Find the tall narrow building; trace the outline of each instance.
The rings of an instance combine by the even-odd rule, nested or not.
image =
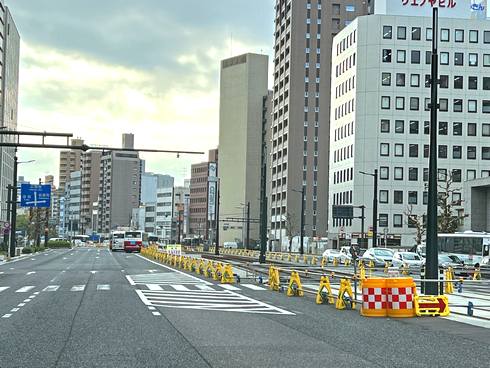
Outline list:
[[[63,150],[60,152],[59,173],[59,184],[58,189],[60,193],[64,194],[65,190],[65,186],[68,181],[70,181],[70,174],[75,171],[79,171],[81,166],[81,160],[82,150],[76,150],[72,149],[70,150]],[[81,139],[71,139],[71,146],[80,146],[85,142]]]
[[[94,202],[95,204],[98,200],[99,192],[100,170],[100,166],[102,151],[94,150],[93,151],[83,152],[81,156],[81,189],[80,212],[80,232],[84,234],[90,234],[95,231],[97,225],[93,223]]]
[[[220,242],[243,241],[243,228],[248,207],[251,219],[258,219],[260,215],[260,191],[262,128],[264,98],[268,93],[268,57],[264,55],[252,54],[248,53],[221,61],[220,86],[220,119],[219,123],[220,181]],[[250,245],[259,239],[259,224],[253,220],[249,230]]]
[[[17,130],[18,95],[19,65],[19,57],[20,37],[13,19],[8,7],[4,6],[4,1],[0,0],[0,89],[0,129]],[[15,152],[14,148],[6,147],[0,147],[0,201],[1,205],[0,220],[5,221],[7,218],[7,205],[8,195],[7,186],[13,184],[14,158]],[[11,141],[12,137],[0,136],[1,141]]]
[[[271,164],[269,179],[271,194],[270,223],[271,231],[269,236],[276,248],[286,249],[288,242],[288,234],[296,235],[300,234],[301,208],[301,190],[305,188],[304,206],[305,212],[304,223],[305,237],[327,237],[330,112],[330,92],[332,40],[336,34],[358,16],[368,14],[368,0],[338,0],[334,2],[318,0],[276,0],[273,101],[272,121]]]

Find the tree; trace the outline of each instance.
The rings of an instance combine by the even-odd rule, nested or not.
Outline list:
[[[417,245],[420,245],[426,233],[426,218],[425,214],[419,215],[413,213],[413,205],[409,205],[404,213],[407,219],[407,226],[415,228],[416,233],[415,234],[415,240]]]
[[[293,216],[288,212],[285,217],[285,226],[286,234],[288,238],[289,242],[289,252],[293,251],[292,250],[292,242],[294,235],[296,231],[295,227],[294,222]]]
[[[462,210],[456,210],[455,207],[460,207],[462,200],[453,201],[454,193],[460,193],[462,188],[456,188],[453,186],[454,182],[454,175],[451,171],[449,174],[446,174],[446,179],[438,184],[439,191],[438,196],[438,233],[452,233],[456,232],[464,219],[467,215],[464,214]]]

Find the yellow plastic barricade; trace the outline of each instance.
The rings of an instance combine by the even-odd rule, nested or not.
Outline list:
[[[345,309],[355,309],[355,303],[352,288],[349,279],[342,279],[341,282],[339,292],[336,303],[336,309],[342,310]]]
[[[208,277],[213,277],[214,279],[215,269],[214,271],[214,266],[212,261],[208,261],[205,268],[204,272],[204,276],[210,278]]]
[[[223,269],[223,271],[221,279],[221,283],[232,284],[234,283],[233,269],[231,265],[230,264],[226,264]]]
[[[414,302],[416,294],[416,285],[411,277],[406,277],[402,278],[386,278],[387,300],[387,315],[390,317],[414,317],[416,314]]]
[[[334,304],[334,299],[331,288],[328,276],[324,275],[322,275],[320,279],[320,284],[317,292],[316,299],[316,304]]]
[[[479,267],[477,269],[476,266],[474,272],[473,276],[473,280],[481,280],[481,271]]]
[[[448,300],[447,296],[416,296],[414,300],[415,306],[415,312],[417,316],[446,316],[450,314]]]
[[[289,281],[289,283],[287,291],[287,296],[303,296],[304,294],[302,287],[300,278],[298,272],[294,271],[292,271]]]
[[[197,271],[196,269],[197,274],[200,274],[198,275],[204,274],[204,270],[205,266],[204,261],[205,260],[201,259],[198,264]]]
[[[337,257],[334,257],[333,260],[333,266],[336,266],[334,267],[338,266],[339,261]]]
[[[276,267],[270,266],[269,271],[269,276],[268,280],[269,288],[274,291],[279,291],[280,287],[280,280],[279,271]]]
[[[295,263],[299,263],[299,255],[295,255],[294,260]]]
[[[223,265],[221,263],[217,263],[217,265],[215,267],[215,271],[213,275],[213,279],[216,281],[220,280],[223,274]]]
[[[362,299],[362,304],[360,314],[364,316],[371,317],[387,317],[387,292],[386,288],[387,280],[386,278],[369,278],[361,281]]]
[[[328,263],[328,258],[326,257],[322,257],[321,263],[321,267],[324,268]]]
[[[454,291],[454,286],[452,281],[454,280],[454,276],[453,269],[450,267],[446,270],[445,275],[446,280],[445,285],[445,293],[448,294],[452,294]]]

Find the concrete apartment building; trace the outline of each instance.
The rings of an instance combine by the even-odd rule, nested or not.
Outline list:
[[[332,40],[335,35],[358,16],[367,14],[369,2],[364,0],[332,1],[310,0],[276,0],[272,129],[272,140],[270,150],[272,157],[269,180],[271,185],[270,236],[275,248],[286,249],[288,228],[296,235],[300,234],[301,206],[301,189],[305,187],[305,237],[327,237],[329,155],[330,113],[330,85]],[[291,221],[287,221],[288,215]]]
[[[191,165],[190,193],[189,204],[189,233],[194,237],[199,237],[206,240],[209,238],[209,232],[213,233],[211,217],[213,217],[216,204],[216,198],[210,198],[209,193],[210,187],[215,189],[215,185],[209,185],[209,177],[215,177],[218,173],[218,149],[209,150],[208,161]]]
[[[262,131],[264,98],[268,93],[268,56],[248,53],[221,61],[220,85],[219,149],[221,158],[219,170],[220,184],[220,218],[222,222],[220,226],[220,242],[242,241],[244,222],[239,222],[240,218],[244,217],[242,209],[250,202],[250,217],[257,220],[260,216],[260,189]],[[253,223],[250,227],[250,240],[259,240],[259,224]]]
[[[100,175],[100,166],[102,154],[102,151],[92,150],[93,151],[83,152],[81,156],[81,191],[80,214],[80,231],[84,234],[92,234],[98,226],[93,223],[93,212],[95,208],[94,203],[97,203],[99,195]]]
[[[118,227],[129,227],[131,223],[132,210],[139,207],[140,203],[140,196],[141,174],[142,163],[137,152],[129,151],[110,151],[102,153],[100,167],[100,178],[99,195],[97,216],[98,220],[98,232],[107,235],[114,229]],[[130,143],[135,141],[132,134],[123,134],[123,148],[134,148]]]
[[[70,174],[75,171],[79,171],[81,166],[81,162],[82,150],[63,150],[60,152],[59,173],[59,182],[58,189],[62,196],[65,192],[65,188],[66,182],[70,180]],[[85,142],[81,139],[71,139],[71,146],[80,146]]]
[[[382,243],[385,237],[389,245],[410,246],[414,244],[415,228],[410,215],[425,215],[427,207],[428,157],[429,153],[430,87],[428,82],[431,69],[432,12],[430,2],[418,7],[400,2],[377,0],[375,14],[358,18],[335,37],[333,46],[330,177],[330,203],[338,204],[366,205],[366,228],[372,225],[373,177],[359,174],[360,170],[371,174],[378,169],[378,233]],[[480,213],[484,222],[469,228],[489,230],[484,214],[489,207],[479,194],[485,195],[490,168],[490,22],[486,15],[472,9],[470,1],[461,0],[439,9],[439,100],[437,149],[439,185],[444,186],[448,177],[452,177],[452,201],[456,213],[462,214],[466,205],[466,214]],[[361,230],[360,220],[343,220],[330,218],[329,236],[333,243],[357,236]],[[473,198],[483,202],[478,208],[465,192],[475,188]]]
[[[64,208],[64,231],[62,231],[64,235],[69,237],[80,234],[80,211],[81,189],[81,171],[75,171],[70,173],[70,177],[69,181],[65,185]]]
[[[0,58],[1,62],[0,67],[0,97],[0,126],[2,129],[13,130],[17,130],[18,96],[19,70],[19,59],[20,37],[14,21],[8,7],[4,6],[4,1],[0,0]],[[15,153],[14,148],[0,147],[0,221],[7,221],[7,207],[8,193],[7,186],[13,184],[14,159]],[[0,140],[6,142],[12,141],[13,137],[0,136]]]
[[[189,232],[189,215],[190,193],[189,181],[187,181],[187,185],[174,187],[173,195],[173,229],[172,231],[174,238],[177,238],[176,234],[180,231],[181,239],[185,238]]]

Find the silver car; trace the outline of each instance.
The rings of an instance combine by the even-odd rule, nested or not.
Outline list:
[[[398,267],[407,266],[411,269],[419,269],[423,266],[425,262],[423,258],[419,254],[411,252],[395,252],[393,256],[392,265],[394,267]]]

